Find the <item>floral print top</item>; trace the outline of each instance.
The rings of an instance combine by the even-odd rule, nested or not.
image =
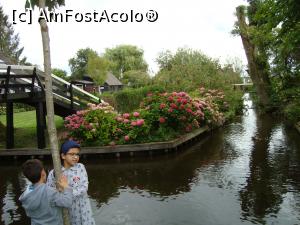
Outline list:
[[[83,164],[78,163],[68,169],[62,167],[62,171],[64,175],[68,178],[69,185],[73,190],[73,200],[71,209],[69,209],[70,219],[72,225],[95,225],[95,222],[93,218],[92,213],[90,202],[87,194],[88,186],[88,179],[86,170]],[[56,188],[56,183],[53,169],[51,170],[47,179],[47,185],[51,187]]]

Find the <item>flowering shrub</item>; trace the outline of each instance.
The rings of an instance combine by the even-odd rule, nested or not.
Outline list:
[[[226,100],[225,102],[225,96],[223,91],[221,91],[213,89],[214,90],[208,89],[208,90],[203,87],[200,87],[199,90],[200,96],[201,98],[206,100],[207,101],[212,102],[218,106],[218,110],[221,112],[225,112],[229,110],[229,104]]]
[[[137,112],[130,113],[126,113],[118,115],[115,119],[117,123],[117,128],[114,134],[114,139],[115,139],[117,143],[121,144],[128,143],[138,143],[146,141],[148,135],[150,130],[150,124],[143,118],[142,113],[135,111]]]
[[[224,94],[222,91],[214,90],[207,90],[203,87],[200,87],[199,91],[201,96],[198,100],[202,99],[206,104],[206,106],[204,110],[205,116],[207,123],[212,125],[213,126],[219,126],[225,123],[225,118],[223,112],[226,112],[229,108],[229,104],[225,101],[224,100]]]
[[[95,142],[100,145],[108,144],[111,140],[113,135],[114,130],[116,130],[115,119],[114,119],[116,114],[113,108],[107,103],[101,103],[97,105],[93,104],[88,104],[89,109],[85,110],[79,111],[75,114],[69,116],[65,118],[65,126],[69,131],[69,135],[73,138],[80,142]]]
[[[172,93],[149,93],[140,105],[140,109],[130,113],[119,114],[107,103],[101,103],[97,105],[93,104],[89,104],[86,110],[79,111],[75,114],[65,118],[65,126],[69,131],[70,137],[88,145],[92,144],[97,145],[108,145],[138,143],[167,140],[175,137],[184,132],[189,132],[205,124],[220,125],[224,122],[224,116],[219,110],[219,106],[218,99],[222,99],[221,92],[215,96],[216,92],[208,92],[211,94],[205,94],[204,98],[192,99],[186,92],[174,92]]]
[[[161,93],[149,94],[144,100],[141,104],[141,108],[148,111],[147,117],[152,126],[155,130],[162,126],[170,127],[176,130],[190,132],[195,128],[199,128],[200,125],[204,119],[204,112],[203,114],[204,103],[200,101],[196,101],[192,99],[187,93],[183,92],[175,92],[171,93]]]

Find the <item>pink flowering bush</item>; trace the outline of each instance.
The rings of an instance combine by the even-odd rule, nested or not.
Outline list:
[[[229,105],[224,99],[224,94],[222,91],[214,90],[207,90],[203,87],[200,87],[199,92],[202,100],[205,101],[206,105],[204,112],[208,124],[210,124],[213,126],[219,126],[223,124],[224,124],[225,120],[224,112],[228,111],[229,107]]]
[[[116,124],[115,119],[116,113],[113,108],[107,103],[101,103],[97,105],[93,104],[89,104],[87,110],[79,111],[75,114],[72,115],[65,118],[65,126],[69,131],[69,136],[79,141],[87,144],[92,143],[99,145],[105,145],[110,143],[113,137],[113,134],[116,129]]]
[[[147,118],[152,125],[152,128],[155,130],[162,126],[171,128],[178,131],[182,131],[189,132],[196,128],[199,128],[201,123],[204,121],[204,114],[203,110],[205,105],[201,102],[193,100],[187,93],[183,92],[175,92],[171,93],[157,93],[149,95],[145,98],[140,107],[148,112]]]
[[[115,119],[117,124],[117,127],[113,135],[115,140],[118,144],[137,143],[145,142],[147,138],[148,134],[149,136],[150,127],[148,123],[143,117],[140,112],[134,111],[136,112],[130,113],[119,114]]]
[[[173,92],[171,93],[152,93],[148,94],[141,104],[139,109],[133,112],[128,112],[119,114],[107,103],[101,103],[97,105],[93,104],[89,104],[86,110],[79,111],[75,114],[65,118],[65,126],[69,132],[69,136],[81,142],[85,145],[110,145],[123,144],[142,143],[154,141],[162,141],[171,139],[177,137],[183,133],[189,132],[206,124],[213,125],[221,125],[224,121],[224,116],[219,110],[220,106],[216,99],[222,99],[221,93],[217,94],[216,97],[214,92],[205,95],[201,98],[192,99],[186,92]]]

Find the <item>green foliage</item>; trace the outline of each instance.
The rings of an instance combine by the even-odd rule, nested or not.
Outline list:
[[[89,74],[98,85],[102,85],[105,81],[106,80],[107,72],[109,68],[110,62],[104,58],[99,56],[96,54],[92,52],[88,54],[87,72],[86,70],[87,74]]]
[[[195,96],[199,97],[204,100],[211,106],[212,112],[213,113],[209,113],[213,115],[218,115],[218,111],[219,112],[223,113],[226,120],[227,121],[231,120],[232,119],[238,114],[242,113],[243,107],[243,98],[242,100],[243,92],[239,90],[228,89],[222,90],[213,89],[215,90],[207,89],[203,88],[205,87],[201,87]],[[211,119],[217,123],[217,117]]]
[[[57,68],[53,68],[52,70],[52,74],[53,74],[63,79],[67,80],[68,79],[67,76],[67,72],[64,70]]]
[[[48,10],[52,10],[59,7],[60,6],[65,5],[65,0],[45,0],[45,2],[46,6],[50,9]],[[35,6],[38,7],[39,7],[39,0],[26,0],[25,4],[25,8],[33,8],[33,10]]]
[[[145,86],[147,87],[137,88],[135,89],[129,88],[116,92],[110,95],[102,95],[104,100],[108,102],[119,112],[130,112],[139,108],[141,102],[142,102],[143,98],[147,96],[147,93],[154,92],[163,92],[164,90],[162,87],[158,86]]]
[[[155,131],[161,126],[168,127],[178,131],[184,131],[188,132],[195,128],[199,128],[199,122],[201,125],[204,120],[204,114],[203,112],[205,103],[199,100],[193,100],[187,93],[183,92],[174,92],[172,93],[149,93],[147,97],[142,102],[141,106],[148,114],[147,119],[152,125],[152,130]]]
[[[143,51],[143,50],[131,45],[119,45],[119,46],[109,49],[108,47],[105,51],[104,56],[107,60],[111,61],[110,69],[115,76],[119,79],[121,79],[121,74],[131,70],[136,70],[146,72],[148,68],[148,66],[143,57],[144,52]]]
[[[240,74],[234,71],[233,66],[228,64],[223,69],[217,60],[214,60],[200,52],[195,50],[189,49],[178,49],[174,55],[168,51],[161,53],[157,60],[160,70],[154,78],[154,83],[163,87],[169,91],[178,90],[189,91],[187,92],[193,91],[201,86],[204,86],[211,89],[223,89],[227,86],[231,86],[231,84],[241,82]]]
[[[104,110],[91,110],[93,111],[89,111],[85,117],[85,120],[91,125],[96,128],[89,130],[88,130],[84,132],[82,138],[87,142],[93,142],[94,144],[101,145],[107,145],[109,144],[116,129],[116,121],[115,119],[116,115],[112,113],[105,113]]]
[[[263,50],[261,57],[271,62],[272,67],[271,68],[261,65],[272,74],[271,80],[272,84],[272,94],[273,104],[277,104],[283,111],[286,117],[292,120],[297,117],[297,106],[300,98],[299,94],[300,78],[300,16],[300,1],[270,0],[260,1],[254,0],[249,0],[248,17],[251,27],[251,33],[250,33],[253,43]]]
[[[13,109],[14,113],[18,113],[23,112],[30,111],[34,110],[34,107],[31,106],[26,104],[20,103],[14,103],[13,105]],[[0,115],[6,115],[6,105],[5,103],[1,103],[0,106]]]
[[[86,76],[87,72],[87,68],[88,60],[90,55],[97,55],[97,52],[93,50],[90,48],[86,48],[84,49],[79,49],[77,52],[75,57],[70,59],[69,61],[69,65],[71,70],[71,78],[74,79],[82,79],[85,74]]]
[[[14,34],[14,30],[12,24],[8,21],[8,16],[4,14],[2,6],[0,6],[0,51],[3,55],[16,63],[20,63],[22,64],[26,63],[26,58],[21,59],[21,55],[24,49],[22,46],[20,49],[19,44],[20,40],[18,34]]]
[[[108,60],[103,57],[100,57],[97,53],[97,52],[89,48],[84,48],[86,49],[79,49],[77,52],[75,57],[70,59],[69,61],[69,65],[71,69],[71,79],[82,79],[84,75],[88,75],[89,76],[99,85],[103,84],[106,78],[110,63]]]
[[[123,84],[127,84],[130,87],[137,88],[149,85],[151,83],[151,79],[148,73],[143,71],[133,70],[132,70],[125,72],[123,75],[122,82]]]
[[[139,109],[131,113],[127,112],[118,115],[108,103],[100,103],[99,105],[89,104],[88,110],[79,111],[75,114],[65,118],[65,126],[69,131],[70,137],[80,142],[84,145],[102,145],[129,144],[142,143],[154,141],[162,141],[177,137],[184,133],[191,131],[205,125],[218,126],[222,125],[224,121],[223,113],[219,111],[220,107],[224,111],[228,110],[220,100],[224,98],[223,93],[212,90],[208,90],[209,95],[205,95],[202,100],[201,98],[192,99],[186,92],[158,93],[160,92],[148,93],[146,98],[144,98]]]
[[[116,113],[114,112],[112,107],[105,103],[101,103],[98,105],[89,104],[89,110],[78,111],[77,114],[71,115],[65,118],[65,126],[69,131],[69,135],[73,138],[77,139],[79,141],[84,141],[84,143],[89,145],[93,144],[100,145],[104,145],[108,144],[112,137],[113,132],[116,128],[115,127],[116,122],[114,118],[116,117]]]
[[[295,123],[300,121],[300,105],[299,100],[298,102],[294,102],[287,105],[284,110],[284,114],[287,119],[292,122]]]

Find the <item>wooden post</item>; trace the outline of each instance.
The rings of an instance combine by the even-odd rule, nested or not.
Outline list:
[[[45,148],[46,147],[45,142],[45,128],[46,126],[45,122],[45,118],[43,102],[41,101],[39,101],[36,106],[36,124],[37,136],[38,148],[41,149]]]
[[[70,97],[71,105],[70,106],[72,110],[73,108],[73,91],[72,82],[69,87]]]
[[[10,74],[11,66],[8,66],[6,75],[5,88],[4,95],[4,99],[7,101],[8,96],[9,92],[9,88]]]
[[[9,149],[14,148],[14,133],[13,116],[13,102],[7,101],[6,104],[6,138],[6,148]]]
[[[36,68],[34,68],[33,72],[32,76],[33,74],[32,78],[31,87],[31,94],[33,97],[34,90],[34,86],[36,75]]]

